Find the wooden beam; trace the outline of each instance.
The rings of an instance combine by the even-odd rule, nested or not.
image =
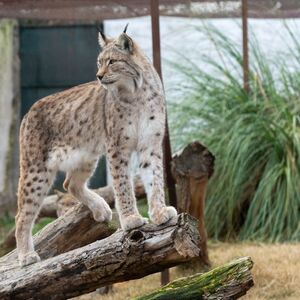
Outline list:
[[[34,20],[54,20],[64,22],[70,21],[77,22],[97,22],[107,19],[117,19],[150,15],[149,0],[120,0],[116,1],[102,0],[54,0],[50,1],[46,0],[0,0],[0,18],[12,18]],[[216,5],[216,10],[211,10],[207,9],[207,2],[217,3],[217,0],[160,0],[160,15],[203,18],[231,18],[240,16],[239,0],[231,0],[226,10],[223,5],[221,6]],[[300,17],[300,9],[298,0],[286,0],[282,1],[266,0],[249,0],[249,16],[252,18],[295,18]],[[226,6],[228,2],[224,1]]]

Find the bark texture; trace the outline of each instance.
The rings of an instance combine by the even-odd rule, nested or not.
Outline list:
[[[117,216],[115,219],[116,228],[110,227],[108,231],[106,226],[101,223],[97,223],[93,218],[89,209],[84,206],[76,199],[71,195],[66,193],[56,192],[56,195],[52,195],[45,198],[39,217],[55,217],[65,215],[45,227],[41,232],[37,234],[34,240],[39,253],[45,258],[48,252],[49,257],[74,249],[104,238],[108,236],[114,232],[118,226],[117,223]],[[5,254],[14,249],[16,245],[15,236],[15,227],[8,234],[6,238],[0,246],[0,255]],[[111,207],[114,207],[114,194],[112,186],[107,186],[94,190],[94,191],[105,199]],[[145,193],[143,185],[139,176],[134,179],[135,193],[138,199],[145,197]],[[38,245],[43,245],[40,249]],[[16,257],[15,252],[12,257]]]
[[[204,215],[205,209],[205,199],[207,186],[209,178],[212,176],[214,169],[214,157],[205,146],[196,141],[187,145],[182,151],[174,155],[172,162],[172,172],[177,183],[178,205],[178,212],[187,212],[199,220],[199,230],[201,238],[199,246],[201,250],[200,257],[200,262],[209,267],[209,261],[207,247],[207,235],[205,227]]]
[[[38,218],[45,217],[58,217],[64,214],[68,210],[80,202],[70,194],[58,191],[54,191],[57,193],[54,195],[52,195],[45,198],[43,204],[41,211]],[[106,186],[94,190],[97,194],[104,198],[111,208],[115,207],[114,206],[114,192],[112,186]],[[134,181],[134,185],[135,195],[137,199],[140,199],[146,197],[145,190],[140,176],[135,176]]]
[[[191,300],[195,299],[212,300],[220,299],[227,300],[237,299],[246,294],[246,293],[254,284],[252,275],[250,271],[252,269],[253,263],[250,257],[242,257],[244,258],[237,259],[227,264],[214,269],[209,272],[202,274],[197,274],[184,278],[179,279],[147,295],[139,297],[135,300],[159,300],[168,299],[177,300],[187,299]]]
[[[89,244],[97,240],[106,238],[116,231],[118,227],[118,218],[116,214],[114,214],[112,222],[108,224],[96,222],[93,218],[92,214],[88,208],[80,204],[78,204],[68,211],[62,216],[50,223],[46,226],[34,236],[34,241],[35,249],[42,259],[49,258],[66,252]],[[2,258],[0,260],[0,271],[2,264],[6,265],[17,260],[17,251],[13,250]]]
[[[189,260],[194,257],[199,255],[197,221],[186,214],[180,214],[177,220],[164,225],[158,226],[150,224],[129,232],[119,230],[107,238],[57,256],[26,267],[21,269],[15,260],[0,259],[0,299],[66,299],[93,291],[97,288],[114,283],[142,277]],[[45,252],[43,257],[47,257]]]

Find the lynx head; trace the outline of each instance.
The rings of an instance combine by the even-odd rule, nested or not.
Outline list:
[[[130,37],[126,34],[127,24],[122,34],[116,39],[107,38],[101,31],[99,34],[99,43],[102,49],[97,59],[98,67],[97,78],[104,88],[108,90],[125,91],[132,93],[136,92],[136,90],[142,86],[142,70],[138,63],[137,57],[139,54],[138,47]]]

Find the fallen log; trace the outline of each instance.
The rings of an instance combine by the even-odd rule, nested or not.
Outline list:
[[[4,255],[16,247],[15,231],[15,227],[13,227],[7,234],[3,241],[0,244],[0,257]]]
[[[119,226],[118,223],[118,218],[117,214],[113,214],[113,219],[110,224],[100,223],[95,221],[90,210],[82,204],[77,204],[63,215],[47,225],[34,236],[34,241],[35,249],[42,259],[49,258],[63,253],[89,244],[97,240],[106,238],[116,231]],[[13,250],[0,259],[0,271],[2,264],[6,265],[13,261],[17,260],[17,251]]]
[[[23,268],[19,267],[16,260],[7,262],[0,259],[0,299],[66,299],[90,292],[100,287],[114,283],[143,277],[149,274],[154,273],[188,260],[199,255],[198,241],[199,237],[196,219],[186,214],[182,214],[167,224],[159,226],[149,224],[130,232],[119,230],[107,238],[57,256]]]
[[[108,228],[101,223],[95,222],[88,208],[80,204],[78,200],[66,193],[58,193],[57,195],[53,195],[46,198],[39,217],[63,215],[63,218],[59,218],[49,224],[40,232],[34,238],[35,247],[42,258],[48,258],[89,244],[99,239],[103,239],[113,233],[118,226]],[[192,202],[197,204],[201,208],[199,213],[195,213],[195,210],[187,211],[199,219],[199,228],[201,239],[199,242],[200,251],[200,262],[209,263],[208,259],[206,241],[206,233],[204,225],[204,206],[205,190],[201,184],[192,185],[196,178],[204,179],[205,187],[207,182],[207,178],[211,175],[212,169],[206,169],[212,164],[208,164],[210,156],[208,151],[203,148],[196,147],[198,144],[192,143],[186,147],[182,154],[178,154],[174,156],[173,167],[173,172],[180,169],[180,181],[177,173],[176,177],[178,180],[177,185],[180,197],[179,198],[182,207],[185,200],[184,195],[188,195],[189,199],[193,199]],[[112,208],[114,205],[114,194],[111,185],[94,190],[105,199]],[[12,250],[15,246],[14,231],[10,231],[7,239],[0,249],[3,254]],[[135,176],[135,193],[137,198],[145,197],[145,191],[140,176]],[[5,256],[6,261],[12,261],[16,259],[16,250]],[[192,189],[184,193],[184,186],[191,181],[192,184],[188,186]],[[199,187],[200,192],[192,193]],[[185,154],[190,152],[190,156]]]
[[[246,293],[254,284],[252,275],[250,271],[252,269],[253,263],[250,257],[242,257],[222,266],[216,268],[207,273],[197,274],[176,280],[161,288],[147,295],[136,298],[136,300],[157,300],[170,299],[175,300],[190,299],[197,299],[201,300],[216,299],[230,300],[237,299],[246,294]]]
[[[114,232],[116,228],[108,230],[103,224],[95,221],[91,215],[90,211],[71,195],[67,193],[56,192],[56,195],[51,195],[45,198],[43,204],[39,217],[54,217],[66,215],[62,218],[54,221],[48,225],[46,230],[42,230],[35,238],[36,247],[39,249],[39,245],[43,245],[40,251],[42,255],[49,255],[49,257],[77,248],[86,245],[95,241],[106,237]],[[0,246],[0,256],[5,254],[14,249],[16,245],[15,236],[15,227],[8,234]],[[114,194],[112,186],[105,186],[94,191],[106,200],[111,207],[114,208]],[[145,198],[145,191],[140,177],[136,176],[134,181],[135,193],[137,199]],[[65,214],[72,209],[72,213]]]
[[[79,201],[70,194],[61,192],[56,190],[54,195],[47,196],[44,200],[39,216],[39,218],[46,217],[51,217],[55,218],[60,216],[64,214],[67,210],[76,205]],[[97,189],[92,190],[100,196],[104,198],[109,205],[113,208],[114,206],[114,192],[112,186],[108,185]],[[145,190],[140,176],[134,176],[134,186],[135,194],[137,199],[145,198],[146,196]]]

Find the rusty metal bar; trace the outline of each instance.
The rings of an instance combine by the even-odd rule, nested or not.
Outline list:
[[[243,52],[243,81],[244,89],[246,93],[249,93],[249,59],[248,40],[248,0],[242,0],[242,24]]]
[[[158,7],[159,0],[151,0],[151,13],[152,33],[152,37],[153,59],[154,67],[155,67],[160,77],[162,78],[161,65],[160,41],[159,18],[159,5]],[[171,205],[175,207],[177,206],[176,196],[175,181],[171,173],[171,168],[170,164],[172,159],[172,156],[169,136],[168,123],[166,117],[166,129],[164,143],[164,149],[165,165],[167,185],[169,196],[169,200]]]
[[[153,60],[154,66],[162,80],[161,63],[160,40],[159,15],[159,0],[150,0],[151,17],[152,33],[152,38]],[[166,127],[163,145],[164,155],[164,162],[165,170],[166,174],[165,174],[169,199],[170,204],[176,207],[177,202],[176,199],[176,195],[175,182],[172,176],[171,171],[171,162],[172,158],[171,147],[170,143],[168,126],[167,115],[166,116]],[[167,269],[161,272],[161,285],[167,284],[170,280],[169,270]]]
[[[150,0],[151,14],[152,37],[153,62],[154,66],[155,67],[157,72],[161,78],[162,80],[161,63],[160,42],[160,38],[159,17],[159,0]]]

